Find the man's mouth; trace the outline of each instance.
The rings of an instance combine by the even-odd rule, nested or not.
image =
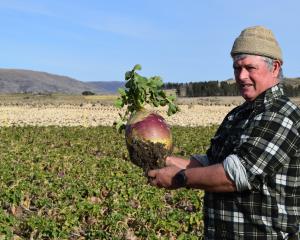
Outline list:
[[[242,84],[241,82],[240,86],[243,90],[243,88],[248,88],[253,86],[253,84],[248,83],[244,83]]]

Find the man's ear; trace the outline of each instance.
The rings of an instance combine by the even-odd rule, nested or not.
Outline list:
[[[279,76],[279,72],[282,64],[281,63],[279,60],[274,60],[273,63],[273,68],[272,72],[275,77],[278,77]]]

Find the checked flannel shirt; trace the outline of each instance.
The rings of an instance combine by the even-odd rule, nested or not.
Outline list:
[[[219,193],[205,192],[204,205],[205,239],[217,240],[228,239],[255,239],[259,240],[280,239],[287,239],[298,234],[300,218],[300,109],[284,95],[280,83],[261,94],[252,102],[246,102],[234,109],[227,115],[211,141],[211,145],[207,153],[209,165],[223,162],[226,157],[232,154],[236,155],[246,170],[247,176],[251,189],[229,193]]]

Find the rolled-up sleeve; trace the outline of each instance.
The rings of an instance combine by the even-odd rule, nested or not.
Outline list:
[[[251,186],[248,180],[248,178],[247,173],[245,168],[240,161],[239,157],[237,155],[233,154],[231,155],[230,155],[224,160],[223,165],[225,171],[230,178],[235,184],[237,191],[241,192],[242,191],[247,190],[251,190]]]

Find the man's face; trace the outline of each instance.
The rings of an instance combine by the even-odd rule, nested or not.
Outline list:
[[[242,97],[247,101],[252,101],[256,99],[256,97],[266,90],[270,88],[278,83],[277,76],[278,76],[279,68],[276,64],[270,70],[267,64],[262,56],[247,55],[240,59],[236,60],[233,64],[235,79],[238,86],[240,90]]]

